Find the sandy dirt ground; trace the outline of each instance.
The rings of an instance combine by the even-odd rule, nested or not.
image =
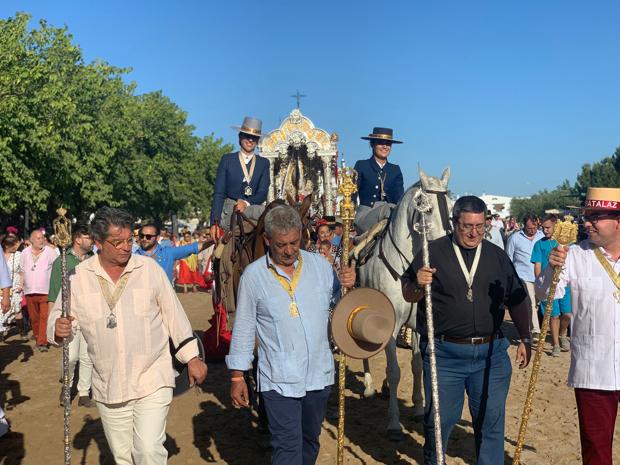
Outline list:
[[[7,407],[7,415],[12,423],[12,432],[0,439],[0,465],[54,465],[63,463],[63,409],[58,406],[61,351],[53,348],[47,353],[33,352],[34,342],[13,336],[0,345],[0,402]],[[233,409],[229,399],[229,384],[225,365],[212,363],[202,392],[194,390],[174,400],[168,418],[166,445],[170,464],[269,464],[271,455],[257,445],[255,431],[256,418],[251,412]],[[399,349],[399,362],[403,376],[398,391],[403,429],[407,436],[403,442],[392,443],[385,437],[387,401],[379,397],[370,400],[362,399],[362,364],[356,361],[350,362],[347,383],[345,464],[422,464],[423,426],[412,418],[410,401],[412,381],[409,350]],[[565,383],[570,357],[569,353],[562,353],[561,358],[551,358],[546,348],[521,463],[528,465],[570,465],[580,463],[577,415],[573,392]],[[78,407],[75,398],[72,411],[73,464],[113,464],[96,408]],[[530,366],[525,370],[514,369],[506,414],[505,463],[511,464],[530,372]],[[466,406],[461,420],[452,434],[448,448],[447,465],[475,464],[473,433],[469,414]],[[212,310],[208,293],[180,295],[195,330],[206,330]],[[325,420],[323,427],[318,464],[335,464],[337,420]],[[384,378],[385,358],[382,353],[371,361],[375,387],[379,388]],[[620,433],[616,432],[615,458],[620,463]],[[508,322],[505,329],[507,334],[514,334]],[[509,349],[512,358],[515,351],[514,346]]]

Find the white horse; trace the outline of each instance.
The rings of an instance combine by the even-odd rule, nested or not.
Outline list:
[[[386,380],[389,391],[388,426],[388,437],[392,440],[400,440],[404,438],[400,423],[397,393],[400,376],[400,371],[396,354],[396,339],[401,327],[405,324],[415,330],[417,305],[406,302],[402,296],[401,277],[408,268],[416,254],[421,251],[422,244],[421,237],[414,227],[420,219],[413,198],[418,189],[422,187],[428,195],[433,206],[427,221],[430,227],[428,239],[433,240],[443,236],[451,230],[449,218],[453,202],[447,197],[447,185],[450,174],[449,168],[445,168],[440,179],[426,175],[420,170],[420,181],[409,188],[393,211],[386,230],[366,262],[357,269],[360,286],[373,288],[381,291],[389,297],[394,306],[396,314],[396,322],[394,334],[385,349],[387,361]],[[422,360],[419,348],[419,335],[413,330],[412,348],[413,395],[413,416],[418,417],[423,415],[424,409],[422,374]],[[365,398],[375,394],[367,361],[366,360],[364,366]]]

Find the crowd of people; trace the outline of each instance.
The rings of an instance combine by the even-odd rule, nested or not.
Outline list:
[[[453,428],[460,418],[466,392],[473,421],[477,465],[495,465],[504,461],[505,408],[512,370],[507,351],[510,343],[501,330],[507,309],[519,335],[514,362],[520,369],[529,365],[532,343],[545,344],[540,338],[540,323],[554,267],[563,267],[553,306],[551,325],[552,356],[571,350],[569,385],[575,388],[583,459],[585,465],[611,465],[613,434],[620,391],[620,188],[589,188],[582,219],[588,238],[567,250],[552,239],[557,216],[524,217],[522,223],[492,215],[479,197],[465,196],[456,200],[450,219],[452,232],[429,245],[430,267],[418,253],[400,279],[404,299],[419,305],[417,317],[426,398],[424,420],[424,455],[426,465],[437,463],[435,436],[441,434],[444,454]],[[70,368],[79,363],[77,390],[79,406],[98,408],[111,454],[117,464],[166,464],[165,427],[175,381],[172,357],[186,367],[188,385],[201,384],[208,372],[190,323],[175,292],[210,288],[216,245],[232,228],[235,210],[254,221],[263,214],[270,181],[265,159],[253,153],[262,134],[260,119],[246,117],[238,130],[240,151],[224,155],[218,168],[209,228],[172,234],[154,223],[137,223],[127,211],[105,206],[96,211],[90,225],[74,224],[66,268],[70,276],[70,316],[63,315],[60,294],[62,279],[59,252],[44,230],[36,229],[23,240],[13,227],[1,238],[0,275],[1,300],[0,335],[7,337],[13,327],[24,337],[30,333],[39,352],[68,341]],[[375,127],[367,137],[373,155],[357,162],[356,217],[349,232],[335,215],[314,218],[304,225],[295,207],[278,204],[263,216],[266,254],[246,266],[239,283],[230,351],[227,357],[233,406],[249,407],[251,398],[247,374],[253,372],[272,447],[272,464],[311,464],[315,462],[320,448],[319,437],[334,376],[334,362],[328,331],[329,313],[341,296],[341,289],[355,286],[356,270],[342,264],[345,233],[352,243],[387,220],[404,193],[401,168],[387,160],[395,143],[391,128]],[[434,336],[440,406],[433,405],[426,323],[426,296],[433,304]],[[433,416],[438,407],[442,413],[441,431],[435,431]],[[9,427],[0,409],[0,436]]]

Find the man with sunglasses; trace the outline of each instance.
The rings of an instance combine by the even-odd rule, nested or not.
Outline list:
[[[354,167],[357,173],[357,181],[359,204],[356,210],[354,225],[359,235],[364,232],[383,219],[388,218],[392,209],[402,198],[404,191],[404,185],[402,173],[399,166],[388,162],[388,157],[391,152],[392,144],[401,144],[402,142],[393,138],[393,130],[389,128],[375,127],[372,133],[361,139],[370,141],[370,146],[372,150],[372,156],[368,159],[358,160]]]
[[[173,283],[174,265],[176,260],[183,259],[193,254],[197,254],[208,247],[213,242],[201,240],[187,245],[172,247],[164,247],[158,243],[160,228],[152,222],[141,226],[138,233],[139,247],[134,253],[152,258],[163,268],[170,282]]]
[[[179,362],[187,364],[190,385],[203,383],[208,368],[199,357],[198,346],[192,332],[192,328],[183,308],[162,269],[153,260],[131,253],[133,218],[127,211],[103,206],[96,212],[91,225],[91,232],[99,253],[77,265],[71,284],[70,299],[71,310],[69,319],[61,316],[61,299],[57,299],[51,312],[47,328],[48,339],[60,344],[64,338],[72,337],[74,324],[79,326],[88,346],[88,352],[93,364],[92,383],[93,400],[96,401],[107,441],[116,464],[132,464],[165,465],[168,454],[164,446],[166,419],[170,407],[175,379],[169,345],[169,338],[177,349],[175,356]]]
[[[584,226],[589,238],[569,248],[556,246],[549,255],[549,264],[538,287],[539,298],[547,298],[553,272],[552,267],[563,267],[556,290],[555,299],[563,298],[566,286],[570,287],[573,318],[571,324],[571,363],[568,376],[568,386],[574,387],[579,421],[583,465],[613,465],[612,453],[614,433],[620,397],[620,188],[590,187],[587,192],[585,204]]]
[[[501,332],[506,306],[521,339],[516,351],[515,363],[524,369],[530,361],[529,297],[506,253],[494,244],[484,239],[486,205],[479,197],[465,195],[456,201],[453,208],[454,233],[434,241],[429,245],[430,267],[424,267],[420,252],[402,278],[404,299],[417,303],[417,329],[421,336],[420,348],[422,353],[426,404],[424,418],[424,457],[426,465],[436,465],[435,440],[426,318],[425,286],[430,283],[435,337],[435,343],[444,454],[447,448],[449,436],[454,426],[461,418],[465,391],[467,395],[474,429],[476,465],[496,465],[504,462],[504,436],[505,408],[512,370],[507,350],[510,343]]]
[[[210,234],[216,240],[221,236],[221,229],[228,230],[230,226],[230,220],[233,212],[238,211],[251,219],[257,220],[264,211],[263,204],[266,200],[270,183],[269,168],[269,160],[259,156],[254,153],[261,136],[262,120],[250,117],[245,117],[242,126],[233,126],[234,129],[238,130],[240,150],[237,152],[225,154],[221,159],[217,170],[210,219]]]

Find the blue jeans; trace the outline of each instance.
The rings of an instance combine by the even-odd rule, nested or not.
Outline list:
[[[320,448],[319,438],[323,419],[324,421],[331,385],[321,390],[315,391],[308,391],[303,398],[284,397],[273,390],[262,392],[265,410],[268,418],[268,426],[271,434],[272,454],[272,465],[314,465]]]
[[[509,343],[506,338],[499,338],[490,343],[477,345],[459,344],[435,340],[440,406],[442,443],[444,455],[447,449],[448,439],[454,426],[461,418],[464,400],[464,393],[467,392],[473,424],[477,465],[497,465],[504,464],[504,440],[505,406],[512,370],[511,363],[507,353]],[[431,391],[430,361],[427,341],[421,341],[420,346],[423,356],[425,400],[424,431],[425,435],[424,456],[426,465],[436,465],[435,438]]]

